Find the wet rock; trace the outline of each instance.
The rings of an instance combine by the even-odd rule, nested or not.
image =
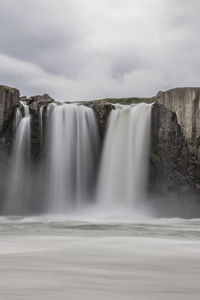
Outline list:
[[[109,103],[107,103],[103,101],[96,101],[92,103],[90,107],[94,110],[96,117],[99,130],[100,140],[102,142],[104,138],[105,134],[106,125],[108,117],[110,113],[114,108],[115,110],[115,106]]]
[[[41,106],[45,105],[46,106],[51,103],[56,101],[47,94],[43,94],[45,95],[39,95],[33,96],[29,98],[25,97],[20,98],[20,100],[25,101],[29,104],[31,116],[32,115],[38,114],[38,112]]]

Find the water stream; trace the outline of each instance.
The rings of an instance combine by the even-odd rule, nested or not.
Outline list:
[[[18,107],[17,109],[15,117],[16,133],[10,165],[8,175],[6,196],[5,201],[3,214],[10,215],[16,214],[19,215],[25,214],[29,206],[29,196],[28,198],[29,190],[29,186],[31,174],[30,171],[30,131],[31,117],[29,113],[29,108],[27,104],[21,101],[21,105],[24,111],[24,116],[22,119],[22,114],[20,109]]]
[[[144,200],[146,195],[148,163],[148,159],[150,136],[151,106],[144,103],[138,105],[124,106],[120,105],[116,106],[116,110],[113,110],[108,121],[107,131],[100,167],[97,191],[97,198],[99,203],[111,211],[117,207],[130,208],[134,209],[140,201]]]

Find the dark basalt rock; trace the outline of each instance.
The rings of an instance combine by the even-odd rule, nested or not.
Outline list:
[[[174,193],[185,194],[191,192],[200,193],[200,147],[199,149],[200,141],[200,88],[178,88],[163,92],[159,92],[156,97],[157,102],[153,105],[152,114],[152,141],[151,152],[159,158],[159,166],[154,164],[151,168],[151,178],[153,178],[153,183],[151,182],[152,189],[161,193]]]
[[[20,94],[18,90],[7,86],[4,86],[0,85],[0,166],[1,170],[5,169],[6,167],[5,163],[12,148],[13,138],[14,140],[13,133],[13,124],[15,108],[20,105],[19,100],[19,98]]]
[[[0,132],[2,132],[4,125],[5,127],[5,122],[8,121],[11,111],[15,106],[19,105],[19,98],[20,94],[18,90],[17,89],[6,86],[4,86],[0,85]]]
[[[0,199],[4,199],[4,193],[5,189],[4,189],[6,182],[6,177],[5,175],[8,168],[9,155],[12,149],[12,144],[14,139],[13,132],[13,124],[15,108],[17,106],[19,106],[19,98],[20,94],[18,90],[10,87],[0,85],[0,179],[1,177],[0,184]],[[0,207],[2,204],[2,202],[0,202]]]
[[[99,130],[100,140],[102,142],[104,138],[105,134],[106,125],[108,117],[110,113],[114,108],[115,110],[115,106],[109,103],[107,103],[103,101],[96,101],[91,104],[91,108],[94,110],[96,117]]]

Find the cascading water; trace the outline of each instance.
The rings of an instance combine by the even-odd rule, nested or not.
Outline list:
[[[100,167],[97,190],[97,200],[100,205],[111,211],[114,209],[119,207],[128,208],[136,206],[137,202],[144,197],[146,191],[149,147],[151,111],[151,105],[142,103],[137,105],[133,105],[126,107],[118,105],[111,113],[109,120]]]
[[[72,211],[80,211],[85,206],[93,204],[104,207],[104,211],[111,211],[119,206],[126,208],[134,207],[137,202],[144,197],[147,180],[148,156],[150,131],[151,105],[144,104],[134,105],[126,107],[119,105],[111,113],[107,127],[107,131],[104,143],[101,160],[99,165],[99,139],[96,119],[93,109],[81,105],[54,103],[49,104],[45,110],[45,117],[43,121],[43,105],[39,111],[38,135],[41,140],[42,154],[40,161],[36,166],[30,163],[30,129],[31,119],[28,106],[25,102],[21,102],[21,107],[15,111],[15,121],[16,135],[13,150],[7,191],[4,208],[4,214],[14,215],[46,213],[53,214],[65,214]],[[96,181],[99,167],[99,172],[96,190]],[[45,119],[45,126],[42,125]]]
[[[18,107],[15,112],[14,125],[14,131],[16,132],[17,129],[19,124],[20,123],[22,118],[22,114],[20,108]]]
[[[48,116],[49,131],[48,135],[49,137],[46,172],[47,176],[47,186],[48,190],[46,200],[47,205],[46,208],[47,212],[54,213],[65,213],[74,207],[79,207],[83,205],[88,201],[91,201],[92,193],[94,188],[96,168],[98,160],[98,156],[99,146],[96,120],[92,109],[82,106],[70,104],[71,105],[64,105],[52,106]]]
[[[16,133],[10,167],[9,176],[8,175],[9,180],[7,185],[7,189],[5,202],[4,209],[4,214],[9,214],[20,215],[27,212],[28,200],[27,194],[29,186],[28,182],[30,177],[29,161],[30,155],[30,124],[31,118],[29,114],[29,108],[27,104],[23,102],[21,102],[24,112],[24,117],[22,118],[21,112],[18,107],[15,115],[15,119]]]
[[[43,104],[40,108],[39,113],[39,121],[40,125],[39,123],[40,127],[40,139],[42,142],[43,134],[43,112],[44,106]]]

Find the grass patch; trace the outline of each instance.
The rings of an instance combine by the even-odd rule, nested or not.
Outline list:
[[[13,94],[14,93],[14,89],[10,87],[6,86],[4,86],[4,89],[8,92],[12,93]]]
[[[156,101],[156,97],[144,98],[131,97],[127,98],[108,98],[97,100],[94,101],[102,101],[114,104],[119,104],[126,105],[142,103],[146,103],[150,104]]]

